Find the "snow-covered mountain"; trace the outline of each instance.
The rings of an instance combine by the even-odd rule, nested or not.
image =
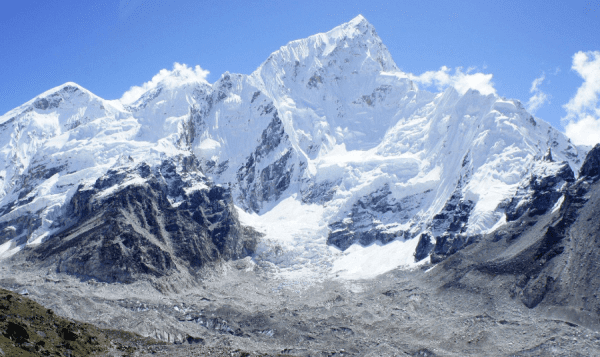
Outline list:
[[[92,212],[128,187],[147,186],[164,191],[171,209],[189,209],[192,191],[210,192],[213,183],[230,190],[235,210],[218,209],[232,215],[237,233],[244,224],[265,234],[254,248],[243,253],[237,242],[235,255],[219,248],[222,257],[233,258],[252,253],[255,262],[289,274],[325,272],[351,278],[370,276],[401,265],[410,266],[431,256],[435,262],[512,219],[537,197],[540,181],[550,193],[542,207],[553,207],[560,198],[560,186],[578,172],[585,153],[570,143],[567,137],[539,118],[535,118],[517,101],[470,90],[463,94],[451,87],[438,94],[419,89],[406,73],[400,71],[371,24],[361,15],[331,31],[288,43],[275,52],[250,75],[225,73],[213,84],[173,71],[131,104],[105,100],[71,82],[54,88],[0,117],[0,257],[9,257],[25,247],[62,239],[84,222],[74,218],[74,198],[88,191],[95,196],[87,201]],[[183,178],[172,181],[160,168],[169,162],[176,166],[177,175]],[[193,171],[181,169],[181,162],[198,162]],[[152,175],[131,174],[148,165]],[[558,177],[565,180],[548,185],[544,177]],[[152,186],[148,177],[162,185]]]

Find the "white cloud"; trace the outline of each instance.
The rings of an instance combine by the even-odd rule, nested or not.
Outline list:
[[[439,91],[449,86],[453,86],[459,93],[464,94],[470,89],[478,90],[482,95],[495,94],[496,92],[492,80],[492,74],[476,73],[471,73],[475,68],[470,68],[465,72],[463,72],[461,67],[456,68],[453,75],[450,72],[450,68],[443,66],[437,71],[429,71],[417,76],[409,74],[410,79],[425,86],[435,86]]]
[[[584,79],[584,83],[578,89],[576,94],[565,106],[569,114],[580,114],[581,112],[588,111],[598,112],[598,103],[600,91],[600,51],[592,52],[579,52],[574,55],[572,68]]]
[[[573,63],[571,68],[575,71],[583,78],[584,82],[578,89],[575,95],[568,103],[563,106],[567,110],[567,115],[562,119],[568,123],[565,125],[566,133],[576,144],[589,145],[593,145],[600,142],[600,110],[599,106],[600,92],[600,51],[586,52],[579,51],[573,57]]]
[[[528,111],[533,114],[544,104],[548,101],[548,95],[540,90],[539,86],[542,84],[545,79],[545,73],[542,73],[542,75],[534,80],[530,89],[530,93],[535,94],[531,97],[530,97],[526,106]]]
[[[539,87],[543,82],[545,79],[545,73],[542,73],[542,75],[534,80],[530,89],[530,92],[533,93],[539,91]]]
[[[131,104],[141,97],[144,93],[156,87],[160,84],[167,86],[167,87],[189,83],[198,83],[207,82],[206,79],[210,71],[202,69],[198,64],[193,68],[186,65],[175,62],[172,70],[162,69],[150,81],[146,82],[140,86],[133,86],[127,91],[123,95],[120,99],[121,103],[126,104]]]
[[[592,146],[600,142],[600,120],[591,116],[586,116],[577,120],[569,121],[565,128],[567,136],[572,139],[575,144],[584,145],[588,145]]]
[[[536,93],[531,97],[529,99],[526,106],[528,111],[532,114],[535,114],[540,107],[548,101],[548,96],[545,92],[540,91]]]

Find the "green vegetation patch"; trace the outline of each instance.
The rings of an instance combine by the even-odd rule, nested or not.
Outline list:
[[[0,348],[5,356],[89,356],[107,351],[111,343],[103,331],[92,325],[68,320],[55,315],[52,310],[48,309],[29,299],[7,290],[0,289]]]

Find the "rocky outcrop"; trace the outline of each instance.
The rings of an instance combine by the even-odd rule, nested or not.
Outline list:
[[[600,175],[600,144],[597,144],[587,155],[585,160],[580,170],[579,177],[586,177],[590,179],[596,180]]]
[[[435,240],[435,244],[431,251],[431,263],[437,263],[474,242],[475,237],[467,235],[468,222],[471,212],[476,204],[472,201],[464,198],[463,191],[468,184],[472,174],[472,156],[468,152],[462,160],[461,169],[461,175],[457,182],[456,187],[442,209],[432,218],[430,228],[431,233]]]
[[[264,114],[272,114],[272,120],[262,133],[260,141],[254,152],[246,159],[246,163],[237,171],[237,179],[241,193],[241,201],[252,211],[259,212],[264,202],[277,200],[290,185],[294,168],[293,152],[289,146],[288,138],[283,125],[274,106],[270,104],[263,109]],[[268,157],[276,157],[265,165],[263,161]]]
[[[435,246],[429,233],[422,233],[419,237],[419,241],[415,250],[415,262],[419,262],[428,257]]]
[[[563,162],[559,163],[553,162],[551,156],[546,156],[545,160],[535,164],[530,175],[519,187],[516,194],[507,204],[505,210],[507,221],[514,221],[526,213],[531,216],[543,214],[549,209],[552,208],[563,194],[562,190],[566,187],[564,183],[572,183],[575,179],[574,174],[567,162]]]
[[[40,98],[33,103],[33,107],[40,110],[47,110],[51,109],[58,108],[60,104],[63,100],[65,96],[68,97],[75,94],[79,91],[78,87],[71,85],[65,85],[61,90],[46,97]]]
[[[533,163],[529,174],[521,182],[514,196],[499,205],[497,210],[505,213],[507,222],[513,222],[523,216],[532,217],[543,215],[556,205],[563,195],[568,185],[575,181],[574,174],[567,162],[554,162],[550,148],[542,159]],[[431,230],[436,240],[435,246],[432,250],[431,262],[438,263],[482,237],[478,234],[467,234],[467,225],[471,211],[474,207],[474,203],[463,199],[461,191],[468,179],[466,174],[459,182],[455,191],[446,204],[442,211],[433,217]],[[511,231],[513,236],[517,236],[523,232],[524,227]],[[497,232],[497,237],[505,236],[502,230]]]
[[[429,192],[409,196],[398,200],[392,197],[389,185],[385,185],[380,189],[359,199],[352,207],[347,217],[342,220],[334,222],[329,225],[330,230],[328,236],[327,243],[345,250],[355,243],[363,245],[368,245],[376,241],[387,243],[395,239],[402,238],[407,239],[412,237],[412,233],[407,229],[398,228],[400,224],[405,224],[409,223],[420,206],[423,199]]]
[[[332,199],[338,187],[340,180],[332,181],[325,180],[325,181],[317,183],[309,179],[305,180],[302,191],[301,189],[302,202],[310,204],[324,204]]]
[[[441,212],[435,215],[432,220],[432,231],[435,238],[435,245],[432,250],[431,259],[432,263],[440,262],[448,256],[463,248],[474,241],[475,237],[466,235],[467,224],[471,211],[474,206],[473,202],[463,199],[460,183],[455,191],[446,203]]]
[[[30,253],[30,260],[43,265],[54,265],[58,271],[108,282],[131,282],[147,276],[161,277],[179,271],[193,272],[207,264],[216,261],[242,258],[253,253],[256,242],[257,234],[251,229],[241,226],[234,208],[230,191],[226,188],[208,183],[197,176],[193,159],[183,158],[179,164],[184,170],[177,172],[174,162],[166,161],[161,165],[153,168],[143,163],[134,168],[112,170],[97,180],[92,187],[80,187],[71,200],[67,215],[73,219],[69,227],[44,242]]]
[[[576,181],[572,180],[572,172],[559,166],[554,175],[531,177],[538,190],[529,191],[534,200],[526,200],[526,204],[536,201],[534,197],[543,193],[542,186],[552,191],[558,182],[564,182],[561,192],[563,199],[553,204],[555,208],[541,211],[535,205],[531,205],[518,217],[496,231],[479,238],[477,243],[464,248],[441,263],[440,279],[445,282],[445,288],[450,286],[468,291],[476,286],[480,292],[488,288],[496,294],[501,291],[530,308],[542,306],[561,318],[575,323],[588,324],[600,317],[600,301],[596,298],[600,283],[597,271],[597,262],[600,258],[600,222],[597,218],[600,211],[600,146],[596,146],[587,156]],[[502,285],[497,286],[495,281]]]

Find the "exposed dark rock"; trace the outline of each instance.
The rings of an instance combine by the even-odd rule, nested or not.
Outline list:
[[[315,73],[309,80],[307,84],[307,88],[311,89],[316,88],[318,88],[318,85],[323,83],[323,79],[322,76],[317,73]]]
[[[600,178],[600,144],[597,144],[588,154],[580,170],[579,177]]]
[[[306,188],[301,191],[302,198],[302,202],[307,203],[315,203],[322,204],[331,200],[337,189],[338,182],[325,181],[318,183],[312,183],[308,184]]]
[[[435,239],[435,245],[431,254],[431,263],[438,263],[460,250],[473,243],[478,237],[466,235],[467,225],[471,212],[474,207],[475,203],[463,197],[463,191],[470,179],[472,172],[472,163],[470,151],[462,159],[461,168],[461,173],[456,186],[452,194],[443,207],[432,219],[430,227],[431,233]]]
[[[26,173],[21,176],[16,184],[17,188],[19,191],[19,199],[22,199],[35,189],[41,182],[50,178],[56,174],[67,170],[68,165],[66,164],[50,167],[43,165],[36,165],[34,164],[28,169]]]
[[[553,162],[554,161],[553,159],[551,147],[550,149],[549,147],[546,153],[542,158],[543,161]]]
[[[548,209],[552,208],[563,194],[562,189],[564,183],[575,181],[574,174],[567,162],[563,162],[559,169],[548,174],[541,174],[541,170],[536,171],[536,173],[532,173],[529,178],[519,187],[516,194],[508,203],[505,208],[506,217],[507,221],[514,221],[526,213],[532,217],[537,215],[544,214]],[[546,157],[550,156],[551,161],[551,155],[549,151]],[[541,163],[537,165],[545,165]]]
[[[465,231],[470,213],[474,205],[472,201],[462,199],[462,194],[459,192],[454,192],[440,213],[435,215],[432,220],[432,229],[435,235],[442,235],[449,232],[457,234]]]
[[[50,98],[50,101],[46,98],[41,98],[35,102],[33,104],[36,109],[45,110],[56,108],[57,108],[62,100],[61,96],[56,98]]]
[[[15,244],[24,244],[31,236],[34,231],[42,225],[42,218],[35,214],[23,214],[13,219],[0,223],[0,244],[19,236],[23,237]]]
[[[539,304],[543,299],[550,288],[551,285],[554,280],[553,278],[544,274],[542,274],[534,279],[529,280],[522,290],[520,298],[524,305],[529,308],[533,308]]]
[[[193,104],[189,109],[188,119],[183,124],[182,134],[178,142],[179,145],[187,149],[190,149],[198,133],[200,133],[206,130],[206,124],[205,119],[209,114],[213,106],[213,97],[204,90],[196,89],[194,95],[201,104]]]
[[[420,207],[422,199],[426,196],[428,192],[413,195],[397,200],[391,196],[391,192],[387,184],[380,189],[361,198],[353,205],[348,217],[343,220],[331,223],[327,243],[336,246],[344,251],[355,243],[367,245],[377,241],[384,243],[400,238],[408,239],[412,237],[411,233],[400,230],[389,231],[383,224],[396,224],[409,222],[416,210]]]
[[[289,148],[281,147],[284,142],[288,143],[288,137],[276,110],[267,106],[264,110],[264,116],[273,112],[273,118],[267,127],[262,133],[260,142],[254,151],[247,159],[246,163],[237,171],[237,177],[242,195],[242,199],[246,204],[248,208],[256,212],[260,210],[263,202],[277,200],[286,189],[290,186],[294,165],[292,158],[292,152]],[[257,167],[261,160],[276,151],[283,149],[281,156],[273,162],[259,171]]]
[[[108,282],[131,282],[146,276],[160,277],[184,269],[193,272],[208,263],[223,259],[238,259],[253,253],[257,234],[241,226],[234,208],[230,191],[220,186],[214,186],[199,190],[185,190],[187,184],[176,170],[173,162],[166,161],[154,169],[145,164],[126,170],[113,170],[97,180],[93,187],[88,189],[80,187],[71,200],[68,216],[72,217],[72,224],[61,233],[52,237],[32,251],[29,259],[42,265],[55,265],[58,271]],[[145,178],[143,184],[126,184],[127,178],[133,176]],[[97,195],[118,185],[125,186],[102,198]],[[172,197],[179,199],[177,205],[171,204]]]
[[[398,233],[387,233],[377,229],[366,230],[362,232],[351,231],[343,222],[336,222],[331,224],[330,225],[330,234],[329,232],[327,243],[335,246],[343,250],[348,249],[352,244],[357,243],[363,245],[368,245],[376,241],[384,243],[388,243],[398,237]],[[399,232],[401,238],[403,232]]]
[[[29,335],[25,327],[19,324],[11,322],[7,322],[6,329],[4,333],[4,336],[12,340],[17,344],[21,344],[25,342],[29,339]]]
[[[229,160],[223,161],[225,162],[218,163],[212,160],[206,160],[204,163],[203,167],[203,171],[208,174],[212,174],[219,175],[226,171],[229,167]]]
[[[591,316],[600,317],[600,301],[596,298],[600,283],[600,278],[597,273],[597,262],[600,258],[600,222],[597,218],[600,211],[600,182],[592,180],[598,151],[594,150],[588,154],[579,180],[574,181],[568,170],[556,170],[554,178],[543,177],[532,180],[532,184],[539,189],[555,187],[543,182],[563,182],[567,184],[561,189],[564,199],[556,210],[534,215],[524,214],[503,226],[500,230],[478,238],[478,242],[463,249],[441,263],[442,269],[447,272],[439,275],[446,282],[444,286],[451,286],[465,291],[481,289],[481,281],[488,281],[496,296],[499,288],[529,308],[534,308],[540,305],[566,313],[569,320],[588,324]],[[512,281],[508,288],[495,285],[492,281],[497,276],[502,276],[501,281]],[[486,276],[474,279],[475,271]]]
[[[353,104],[365,104],[369,106],[374,106],[378,102],[383,102],[385,99],[388,93],[391,93],[392,87],[388,85],[382,85],[376,88],[375,88],[373,92],[369,95],[364,95],[359,99],[353,101]]]
[[[431,263],[437,263],[474,242],[476,237],[466,235],[467,223],[474,205],[472,201],[463,199],[462,189],[466,184],[469,175],[466,175],[461,177],[455,190],[440,212],[433,217],[431,225],[432,234],[435,238],[435,245],[431,257]],[[467,166],[466,157],[463,163],[463,167]]]
[[[75,86],[67,85],[60,90],[52,94],[47,97],[41,98],[34,102],[33,105],[36,109],[45,110],[51,109],[58,108],[60,104],[63,100],[63,96],[67,97],[79,91],[79,89]]]
[[[446,232],[444,234],[436,238],[436,242],[435,246],[431,255],[431,263],[438,263],[445,259],[449,256],[453,254],[471,244],[475,242],[479,236],[477,235],[457,234]]]
[[[252,103],[259,97],[261,93],[260,91],[255,91],[257,92],[254,92],[250,103]]]
[[[426,233],[422,233],[419,238],[419,242],[415,251],[415,261],[418,262],[426,258],[430,254],[434,247],[434,243],[432,242],[432,238],[430,234]]]
[[[286,134],[281,120],[278,115],[278,111],[274,111],[273,118],[261,135],[261,140],[254,153],[254,160],[259,161],[277,148],[282,140],[288,139]],[[274,108],[271,103],[265,108],[263,110],[263,115],[270,114]]]

